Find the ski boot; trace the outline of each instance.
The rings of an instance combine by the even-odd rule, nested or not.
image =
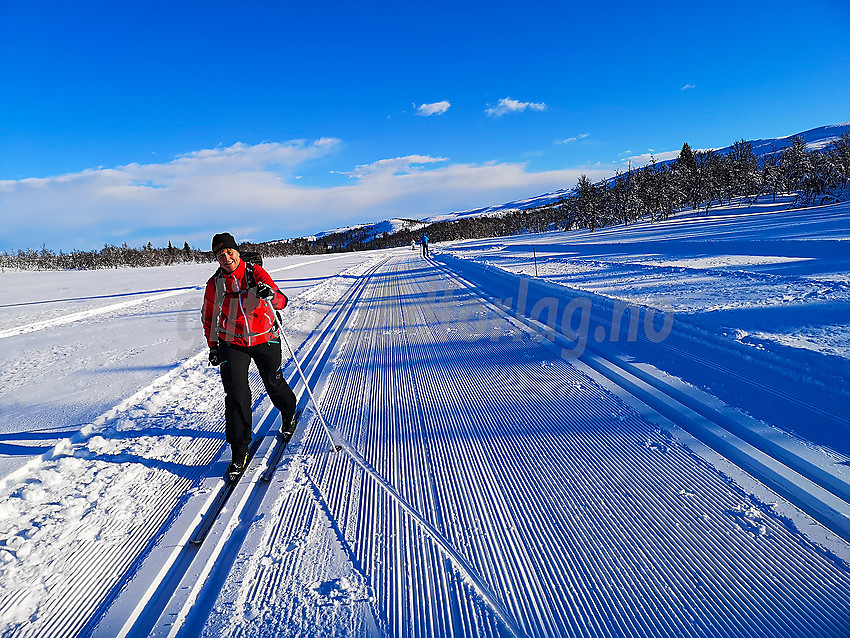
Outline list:
[[[298,409],[294,414],[289,425],[284,428],[284,432],[290,435],[294,433],[303,411],[302,409]]]
[[[227,469],[226,477],[229,482],[233,483],[237,482],[244,472],[246,468],[248,459],[248,454],[246,453],[240,458],[234,458],[229,465]]]

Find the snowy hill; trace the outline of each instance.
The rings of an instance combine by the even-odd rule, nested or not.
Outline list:
[[[424,226],[424,221],[395,218],[372,224],[362,224],[338,228],[318,233],[314,239],[324,239],[334,235],[343,235],[359,230],[363,232],[357,236],[364,242],[369,241],[385,233],[391,234],[405,230],[416,230]]]
[[[791,138],[798,136],[802,136],[810,150],[821,150],[846,133],[850,133],[850,122],[843,123],[819,127],[788,136],[765,139],[751,140],[754,154],[759,157],[766,154],[775,152],[791,145]],[[525,210],[557,202],[573,192],[570,187],[560,190],[506,203],[462,211],[433,215],[421,219],[426,224],[479,216],[492,216],[519,210]],[[370,228],[366,236],[371,239],[385,232],[392,233],[409,228],[410,220],[390,220],[376,223],[337,229],[320,233],[318,237],[360,228]],[[679,150],[655,155],[660,164],[671,161],[678,156]],[[649,162],[649,155],[645,155],[633,164],[633,169]],[[729,151],[731,146],[714,149],[701,149],[725,153]]]
[[[824,148],[846,133],[850,133],[850,121],[838,124],[825,126],[812,129],[793,135],[769,139],[751,140],[754,153],[759,156],[785,148],[791,145],[791,139],[798,136],[803,138],[809,150],[819,150]],[[728,151],[728,146],[720,151]]]
[[[430,216],[422,219],[427,223],[432,223],[457,219],[468,217],[503,214],[515,210],[524,210],[557,202],[572,193],[572,189],[561,189],[561,190],[503,204],[457,212]]]
[[[850,122],[819,127],[789,136],[766,139],[752,140],[753,152],[757,157],[783,149],[791,145],[792,138],[799,136],[803,138],[809,150],[819,150],[824,148],[846,133],[850,133]],[[464,211],[426,217],[423,221],[430,223],[476,216],[491,215],[508,212],[514,210],[524,210],[556,202],[572,193],[573,189],[563,189],[554,192],[508,203]],[[679,150],[663,154],[671,159],[663,159],[660,163],[671,161],[678,156]],[[731,146],[721,148],[704,150],[714,150],[719,153],[728,153]],[[641,162],[633,164],[633,168],[639,167]],[[643,163],[648,163],[649,157],[647,155]]]

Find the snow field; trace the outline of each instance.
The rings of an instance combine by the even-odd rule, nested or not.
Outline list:
[[[841,341],[850,322],[850,260],[845,244],[850,235],[850,205],[843,204],[814,209],[784,211],[765,206],[719,211],[720,217],[689,216],[655,224],[639,224],[596,231],[464,242],[444,248],[443,254],[527,277],[538,289],[553,283],[545,294],[558,300],[582,297],[592,308],[584,337],[589,347],[597,343],[629,360],[646,361],[762,420],[846,457],[850,454],[850,394],[847,341]],[[743,267],[706,269],[696,274],[665,266],[662,273],[638,264],[650,255],[658,262],[687,258],[716,259],[721,255],[743,260],[779,257],[770,272]],[[642,330],[633,339],[624,335],[630,313],[623,315],[618,303],[636,310],[659,309],[673,316],[674,331],[658,344],[647,344]],[[511,291],[490,275],[487,284],[498,283],[500,295],[517,297],[516,283]],[[618,340],[613,339],[612,317],[622,316]],[[791,258],[804,260],[804,268],[789,271]],[[533,247],[538,246],[538,277],[534,277]],[[587,256],[593,256],[600,268],[585,269]],[[538,299],[529,299],[528,308]]]
[[[739,330],[737,338],[762,347],[778,342],[846,358],[850,355],[850,342],[845,338],[850,317],[850,254],[846,248],[850,233],[850,203],[822,207],[786,210],[789,204],[782,199],[776,205],[767,201],[744,209],[736,206],[713,210],[710,216],[688,214],[655,224],[638,223],[628,227],[618,226],[587,231],[460,242],[443,248],[454,255],[530,276],[536,273],[542,279],[630,303],[671,311],[712,327],[726,320]]]
[[[449,319],[427,299],[452,287],[460,316],[485,316],[493,311],[441,270],[409,256],[396,259],[372,281],[325,387],[321,409],[333,416],[333,427],[460,552],[526,635],[695,636],[838,635],[848,623],[849,574],[782,519],[681,444],[638,413],[516,325],[503,326],[493,338],[468,322]],[[266,508],[240,561],[258,561],[263,571],[247,570],[227,583],[204,635],[239,626],[246,635],[271,635],[283,630],[283,618],[273,613],[247,625],[240,609],[281,609],[289,623],[285,635],[311,635],[316,626],[330,634],[370,635],[366,601],[382,635],[506,635],[506,628],[468,580],[461,579],[440,551],[378,484],[341,454],[328,453],[327,438],[312,419],[299,445],[289,450],[288,487]],[[338,625],[321,624],[327,613],[316,598],[293,596],[307,581],[320,581],[329,592],[344,572],[347,582],[367,582],[368,600],[337,599],[331,606]],[[326,550],[322,566],[344,564],[341,571],[303,563],[304,552],[315,552],[314,531],[295,522],[323,517],[324,545],[341,544],[342,553]]]
[[[1,496],[6,508],[2,531],[5,551],[14,555],[0,570],[3,589],[0,599],[4,627],[28,621],[17,630],[20,636],[59,635],[83,624],[90,617],[138,556],[172,516],[174,509],[221,448],[224,436],[220,426],[204,432],[209,411],[221,409],[221,396],[216,397],[216,378],[202,368],[201,357],[196,357],[175,374],[171,373],[86,427],[82,435],[60,444],[45,457],[8,477]],[[37,590],[29,605],[15,599],[15,590]],[[95,578],[76,578],[80,574],[98,574]],[[197,389],[186,397],[189,387]],[[22,546],[18,539],[28,539]]]
[[[217,370],[207,367],[205,350],[178,362],[176,366],[105,412],[72,430],[40,457],[30,457],[0,481],[0,636],[47,636],[88,635],[97,619],[109,606],[195,493],[223,446],[223,394]],[[307,331],[326,312],[325,305],[350,284],[347,279],[338,277],[321,284],[300,298],[292,299],[288,315],[299,330]],[[61,322],[61,314],[42,328],[48,342],[62,338],[73,351],[77,344],[50,332],[84,324],[97,314],[96,322],[128,322],[125,312],[107,301],[109,312],[102,312],[105,297],[93,293],[79,303],[102,307],[73,313],[75,322]],[[250,378],[253,394],[261,399],[264,391],[255,371]],[[30,383],[38,371],[27,367],[20,383]],[[362,256],[353,261],[352,278],[359,274]],[[26,335],[3,338],[5,344],[31,338]],[[100,388],[89,383],[88,395],[96,397]],[[89,292],[95,293],[110,280],[100,280]],[[270,270],[290,270],[292,265]],[[196,315],[200,302],[193,300]]]
[[[32,454],[38,455],[126,398],[205,348],[200,319],[202,287],[217,267],[212,264],[191,264],[166,267],[75,272],[3,272],[1,285],[11,303],[3,306],[4,330],[21,334],[0,339],[0,431],[4,441],[0,448],[0,476],[14,470],[18,461]],[[311,258],[277,258],[268,260],[267,267],[292,299],[328,276],[360,263],[367,256],[346,254]],[[24,334],[21,328],[37,322],[44,328]]]
[[[209,264],[176,281],[183,268],[99,273],[18,273],[3,282],[23,303],[3,308],[7,328],[45,322],[43,329],[0,339],[0,430],[5,474],[0,490],[0,636],[423,636],[571,636],[846,637],[850,619],[850,545],[791,504],[808,480],[815,506],[831,498],[847,502],[849,442],[846,350],[850,205],[791,211],[765,202],[655,224],[467,242],[436,248],[437,258],[426,262],[409,250],[324,258],[310,266],[290,260],[268,265],[288,274],[282,288],[300,290],[283,317],[341,451],[334,453],[314,410],[308,408],[269,484],[259,480],[272,440],[265,436],[253,464],[202,546],[184,544],[222,480],[221,386],[216,371],[207,367],[197,319],[200,291],[192,288],[209,275]],[[550,344],[545,296],[562,303],[582,296],[589,302],[582,359],[561,336]],[[751,465],[761,455],[799,470],[799,478],[781,468],[789,503]],[[721,425],[714,450],[681,427],[704,418]],[[130,300],[110,294],[156,296],[186,284],[186,298],[178,294],[110,312],[88,313]],[[258,428],[275,419],[254,376]],[[530,282],[525,311],[516,318],[517,278],[522,272]],[[620,318],[620,340],[614,342],[617,309],[626,301],[634,307]],[[672,331],[658,342],[650,336],[673,315]],[[635,340],[625,337],[633,311],[638,320]],[[54,324],[58,309],[77,320]]]

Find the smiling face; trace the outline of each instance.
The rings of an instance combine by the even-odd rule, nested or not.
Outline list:
[[[227,248],[217,253],[216,258],[221,266],[223,271],[228,274],[232,273],[239,266],[240,260],[239,252],[236,250],[231,248]]]

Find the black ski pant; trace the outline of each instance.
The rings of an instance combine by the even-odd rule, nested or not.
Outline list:
[[[275,407],[280,411],[283,424],[290,424],[296,409],[296,397],[284,378],[281,368],[282,361],[280,343],[275,340],[257,345],[245,347],[222,342],[219,347],[223,362],[220,368],[221,377],[225,392],[225,433],[234,458],[244,457],[250,446],[252,438],[252,398],[248,380],[248,372],[251,360],[255,363],[270,399]]]
[[[422,244],[422,256],[425,257],[429,257],[429,250],[428,243],[424,242]]]

